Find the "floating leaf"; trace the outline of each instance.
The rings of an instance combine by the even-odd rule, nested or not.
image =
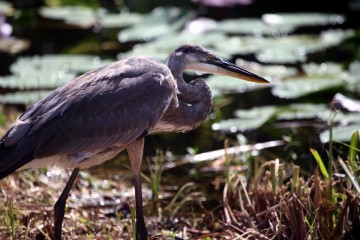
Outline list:
[[[319,64],[313,63],[303,64],[302,67],[305,72],[308,76],[333,76],[335,75],[340,76],[342,73],[343,75],[343,68],[341,64],[335,63],[326,62]]]
[[[162,35],[169,34],[173,33],[183,27],[189,17],[189,12],[178,8],[164,8],[160,7],[153,10],[150,15],[144,17],[141,21],[129,28],[122,31],[118,34],[118,38],[120,42],[137,41],[146,41],[158,37]]]
[[[217,50],[212,47],[216,42],[223,41],[226,36],[222,34],[216,33],[209,33],[205,38],[204,35],[187,33],[183,32],[184,33],[174,33],[170,35],[165,35],[158,38],[153,41],[141,44],[135,45],[133,49],[125,53],[119,53],[118,58],[121,59],[127,58],[133,56],[137,56],[142,55],[151,56],[158,59],[164,60],[168,58],[171,52],[175,50],[179,46],[183,44],[190,43],[197,44],[205,47],[219,56],[227,59],[231,57],[230,55],[223,52]]]
[[[32,104],[48,95],[51,92],[49,91],[30,91],[28,92],[22,92],[10,93],[2,95],[0,95],[0,103],[15,104]]]
[[[111,62],[108,60],[101,60],[99,57],[87,55],[62,55],[51,55],[28,57],[18,58],[16,62],[11,65],[10,69],[13,75],[5,77],[0,77],[0,87],[8,88],[29,89],[41,88],[46,89],[55,88],[62,85],[68,81],[76,77],[78,74],[98,68]]]
[[[359,123],[357,124],[350,125],[346,126],[343,126],[333,127],[332,133],[332,137],[334,141],[347,142],[349,142],[351,138],[352,134],[360,129],[360,125]],[[320,135],[320,139],[322,143],[326,143],[329,142],[329,130],[324,130]]]
[[[330,30],[321,33],[320,37],[316,35],[295,35],[277,38],[267,38],[267,42],[263,42],[261,48],[256,54],[257,59],[262,62],[271,63],[287,63],[306,62],[308,53],[313,53],[318,51],[322,51],[327,48],[339,45],[343,41],[348,38],[354,36],[354,30]]]
[[[15,63],[11,65],[10,69],[12,73],[20,74],[24,71],[51,71],[55,70],[70,71],[78,73],[81,73],[95,69],[111,63],[111,61],[107,60],[103,60],[96,56],[88,55],[66,55],[59,54],[55,55],[49,55],[19,58]]]
[[[61,86],[70,80],[77,76],[74,74],[56,72],[54,73],[50,73],[38,72],[38,75],[34,72],[27,76],[23,75],[24,76],[14,76],[0,77],[0,87],[4,88],[25,89],[41,89],[39,88],[48,89],[52,89]]]
[[[335,14],[313,13],[279,13],[275,14],[263,14],[262,19],[266,24],[273,25],[288,26],[292,26],[295,28],[306,26],[330,25],[339,25],[345,23],[346,19],[344,15]]]
[[[333,101],[334,103],[339,104],[344,108],[352,112],[360,112],[360,101],[358,100],[347,97],[344,95],[340,93],[338,93],[334,96]]]
[[[351,63],[349,67],[347,81],[348,79],[348,83],[346,87],[347,90],[353,92],[359,92],[360,90],[360,61],[356,61],[352,63]]]
[[[240,118],[223,120],[219,122],[212,125],[212,129],[218,131],[233,132],[253,130],[259,128],[272,118],[276,112],[276,107],[272,106],[267,106],[263,107],[255,107],[249,110],[238,110],[235,114]]]
[[[266,34],[267,35],[286,35],[290,32],[293,31],[294,27],[289,25],[285,26],[269,25],[259,19],[253,18],[242,18],[238,19],[232,19],[220,21],[214,30],[233,34],[243,34],[262,35]]]
[[[95,15],[96,15],[94,10],[88,7],[82,6],[72,6],[52,7],[48,7],[44,6],[39,9],[39,13],[42,17],[52,19],[58,20],[62,20],[66,23],[83,27],[90,27],[95,24]]]
[[[140,22],[143,17],[141,14],[133,13],[125,12],[127,13],[111,14],[104,14],[99,18],[99,22],[102,27],[109,28],[121,28],[130,26],[139,22]]]
[[[236,59],[236,64],[245,68],[253,72],[256,72],[259,76],[263,76],[264,78],[272,80],[272,79],[277,80],[286,78],[293,77],[298,74],[298,70],[294,67],[290,67],[282,65],[264,65],[254,62],[245,61],[245,60],[238,58],[240,59]]]
[[[345,83],[340,77],[307,77],[309,78],[303,77],[299,77],[297,78],[290,78],[285,81],[275,83],[272,89],[273,95],[283,98],[292,99],[302,97],[314,93],[327,90],[344,87]]]
[[[214,43],[214,47],[219,50],[217,51],[222,51],[232,55],[239,54],[249,54],[254,53],[260,50],[262,47],[267,45],[268,39],[266,38],[257,36],[257,37],[248,36],[240,37],[242,36],[237,36],[235,37],[227,37],[223,39],[220,41],[215,41]]]
[[[242,92],[269,87],[269,85],[267,84],[262,84],[254,83],[243,81],[239,79],[222,76],[213,75],[209,77],[208,77],[206,81],[207,84],[210,88],[212,92],[213,96],[218,96],[225,93],[237,93]]]
[[[278,110],[276,114],[276,118],[279,120],[310,119],[319,118],[329,113],[328,105],[324,104],[323,104],[301,103],[303,104],[291,104],[287,106],[282,106],[278,107]]]
[[[73,25],[85,28],[91,27],[95,25],[99,25],[106,28],[121,28],[129,26],[134,24],[138,22],[142,19],[142,15],[134,13],[120,13],[118,14],[108,13],[103,9],[93,9],[88,7],[82,6],[72,6],[50,7],[45,7],[39,8],[39,13],[42,17],[51,19],[60,20],[64,21],[67,24]]]
[[[205,33],[215,28],[217,24],[217,23],[215,20],[208,18],[201,17],[196,19],[191,20],[186,24],[185,28],[185,32],[191,33],[194,34],[198,34]]]

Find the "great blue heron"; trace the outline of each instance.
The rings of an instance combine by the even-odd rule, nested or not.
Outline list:
[[[140,177],[140,168],[143,155],[144,137],[151,133],[165,131],[185,132],[194,129],[209,115],[212,105],[212,96],[209,88],[202,79],[193,80],[188,84],[183,80],[183,70],[188,69],[233,77],[260,83],[267,83],[268,81],[233,64],[217,57],[202,47],[188,44],[179,47],[169,56],[168,65],[149,57],[135,57],[118,61],[104,67],[86,73],[52,92],[46,97],[34,104],[21,116],[17,122],[3,137],[0,141],[0,180],[18,169],[37,168],[54,164],[67,168],[74,169],[69,180],[54,207],[54,239],[61,240],[61,231],[67,197],[80,168],[87,168],[113,158],[122,150],[127,149],[134,175],[136,212],[136,223],[137,239],[147,239],[147,231],[143,216],[142,195]]]

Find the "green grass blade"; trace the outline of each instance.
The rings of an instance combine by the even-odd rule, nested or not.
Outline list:
[[[356,161],[356,159],[357,151],[354,149],[357,149],[359,144],[359,132],[357,131],[353,133],[351,138],[350,145],[351,146],[353,147],[349,149],[349,158],[350,162],[352,162]]]
[[[322,174],[326,181],[329,177],[329,174],[319,154],[317,150],[312,148],[310,148],[310,151],[315,159],[319,167]]]

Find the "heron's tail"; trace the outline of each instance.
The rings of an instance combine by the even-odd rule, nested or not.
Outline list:
[[[4,178],[32,160],[33,156],[34,142],[31,142],[31,139],[27,139],[25,138],[14,145],[9,147],[5,146],[4,141],[0,141],[0,180]]]

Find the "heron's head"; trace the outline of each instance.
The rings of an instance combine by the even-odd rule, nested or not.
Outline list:
[[[209,51],[202,47],[197,45],[187,44],[188,45],[183,45],[178,48],[173,52],[174,60],[174,64],[180,64],[174,59],[182,59],[184,69],[186,69],[198,71],[220,75],[238,78],[244,80],[252,82],[263,83],[270,83],[263,78],[244,69],[234,64],[224,60],[216,56]]]

